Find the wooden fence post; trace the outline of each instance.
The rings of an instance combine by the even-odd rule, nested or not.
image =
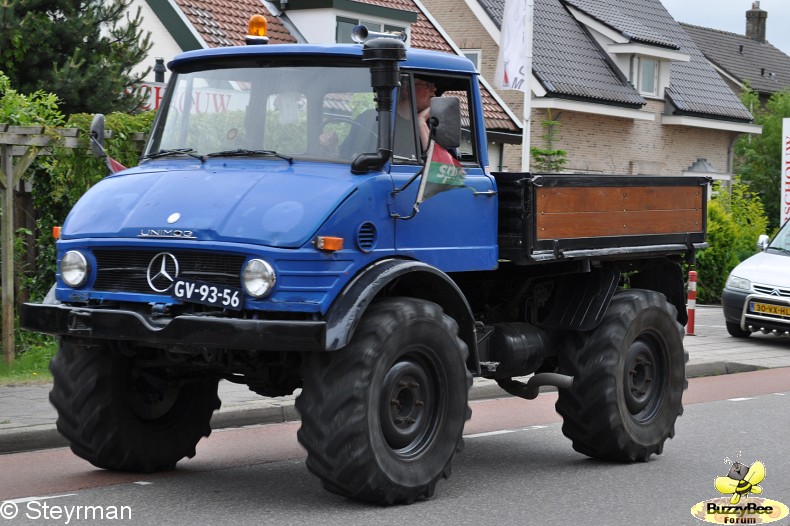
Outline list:
[[[2,220],[0,224],[0,254],[2,258],[0,273],[2,281],[2,316],[0,316],[0,327],[2,331],[2,363],[12,366],[14,359],[15,345],[14,334],[15,294],[14,271],[14,189],[21,180],[24,173],[38,154],[44,152],[49,153],[48,149],[41,148],[51,145],[51,138],[43,134],[44,128],[40,126],[10,126],[0,123],[0,186],[2,213]],[[59,146],[73,148],[77,147],[77,129],[59,129],[55,131],[66,139]],[[18,159],[15,167],[14,158]]]

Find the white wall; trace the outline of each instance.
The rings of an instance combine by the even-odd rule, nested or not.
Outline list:
[[[145,0],[133,0],[129,13],[135,13],[138,5],[141,9],[143,21],[143,30],[151,32],[151,38],[152,46],[149,52],[148,58],[142,62],[135,71],[141,72],[148,67],[154,68],[155,58],[160,57],[164,58],[165,65],[182,51],[175,41],[166,30],[164,26],[148,5]],[[154,75],[153,70],[143,80],[154,82]],[[166,72],[166,81],[169,77]]]

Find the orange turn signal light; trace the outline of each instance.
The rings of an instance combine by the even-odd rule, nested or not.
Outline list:
[[[52,229],[52,235],[54,239],[60,239],[61,237],[61,226],[53,226]]]
[[[321,236],[316,237],[315,245],[319,250],[334,251],[343,250],[343,237]]]

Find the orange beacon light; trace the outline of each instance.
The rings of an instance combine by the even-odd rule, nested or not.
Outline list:
[[[267,34],[267,22],[264,16],[259,14],[255,14],[250,17],[248,33],[245,39],[246,45],[254,45],[267,44],[269,40]]]

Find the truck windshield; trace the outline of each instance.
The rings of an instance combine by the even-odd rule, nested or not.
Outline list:
[[[221,157],[230,151],[237,158],[245,151],[252,152],[250,156],[278,161],[284,158],[298,158],[350,163],[358,153],[376,151],[377,131],[375,106],[368,68],[284,66],[223,68],[178,74],[173,80],[145,153],[151,158],[161,151],[188,151],[195,156]],[[269,151],[272,155],[260,156],[253,152]]]

